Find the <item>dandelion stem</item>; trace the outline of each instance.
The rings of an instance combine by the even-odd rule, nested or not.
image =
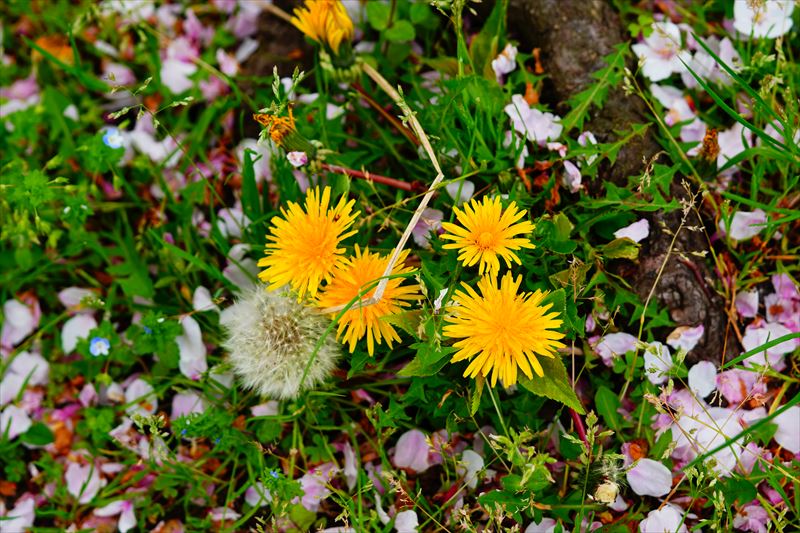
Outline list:
[[[574,425],[579,437],[588,449],[589,444],[587,438],[585,428],[583,424],[582,420],[577,412],[573,409],[568,407],[568,410],[573,421]]]
[[[417,182],[406,182],[396,179],[368,172],[360,171],[326,163],[322,163],[321,166],[323,169],[333,173],[345,175],[349,177],[357,178],[379,183],[410,192],[421,189],[425,187]]]

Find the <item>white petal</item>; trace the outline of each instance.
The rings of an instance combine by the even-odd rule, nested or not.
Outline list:
[[[96,293],[93,291],[88,289],[77,287],[70,287],[65,289],[64,289],[58,293],[58,300],[67,308],[78,306],[84,298],[92,298],[96,297]]]
[[[14,405],[8,405],[0,414],[0,435],[5,435],[8,430],[7,437],[9,441],[14,439],[19,435],[26,432],[31,427],[32,423],[27,413],[22,409]]]
[[[192,317],[187,315],[181,321],[184,333],[175,339],[178,345],[180,354],[179,366],[182,374],[192,380],[196,380],[208,369],[206,360],[207,350],[202,338],[202,334],[199,325]]]
[[[69,354],[73,352],[79,339],[88,337],[90,331],[98,326],[97,322],[91,315],[79,314],[71,318],[64,323],[62,330],[62,347],[65,354]]]
[[[795,405],[774,418],[772,422],[779,427],[774,437],[776,442],[784,448],[794,454],[800,453],[800,406]]]
[[[484,461],[483,457],[474,451],[467,449],[462,453],[462,457],[458,469],[459,473],[463,475],[465,484],[475,490],[478,480],[478,473],[484,468]]]
[[[3,313],[4,321],[2,327],[2,346],[13,347],[19,343],[32,332],[36,326],[36,320],[30,307],[14,299],[5,302],[3,306]]]
[[[734,214],[730,222],[730,226],[726,227],[724,220],[720,220],[719,226],[722,231],[727,233],[732,240],[747,240],[757,235],[764,229],[767,218],[765,212],[759,209],[752,212],[739,211]]]
[[[661,508],[649,512],[647,518],[639,523],[639,529],[640,533],[685,533],[688,531],[686,525],[682,523],[683,519],[682,513],[677,507],[668,504]]]
[[[14,358],[9,366],[8,371],[27,379],[27,384],[33,386],[47,384],[49,373],[49,363],[39,354],[25,351],[20,353]]]
[[[551,518],[543,517],[541,522],[533,522],[527,526],[524,533],[553,533],[557,524],[555,520]]]
[[[118,523],[118,528],[121,533],[125,533],[130,530],[137,526],[137,522],[135,516],[133,504],[129,501],[126,501],[121,514],[120,515]]]
[[[455,201],[455,205],[459,206],[468,200],[473,196],[475,189],[475,184],[468,180],[460,180],[448,184],[445,188],[448,193]]]
[[[688,377],[688,383],[689,387],[699,398],[703,398],[709,395],[716,387],[716,381],[717,373],[715,365],[708,361],[701,361],[696,364],[689,370]]]
[[[419,521],[415,511],[411,510],[405,510],[396,514],[394,527],[397,533],[416,533],[418,530]]]
[[[125,401],[128,405],[126,409],[128,414],[139,413],[143,415],[151,414],[155,413],[158,405],[158,401],[153,387],[147,382],[139,377],[129,384],[125,392]]]
[[[198,286],[193,293],[193,309],[196,311],[207,311],[211,310],[219,312],[218,306],[214,303],[209,290],[203,286]]]
[[[649,236],[649,223],[647,219],[642,219],[638,221],[620,229],[613,234],[617,238],[628,238],[638,243]]]
[[[356,484],[358,476],[357,459],[353,449],[349,442],[345,442],[343,451],[344,457],[344,468],[343,473],[349,490],[352,490]]]
[[[674,364],[668,347],[657,341],[651,343],[644,354],[644,367],[646,375],[649,381],[656,385],[666,382],[668,378],[667,374]]]
[[[622,332],[617,333],[610,333],[601,338],[594,347],[595,352],[599,355],[607,366],[613,365],[613,359],[623,355],[628,352],[635,350],[637,339],[632,335]]]
[[[672,485],[672,476],[668,468],[661,463],[652,459],[642,458],[627,473],[627,479],[631,489],[638,495],[660,497],[669,493]]]

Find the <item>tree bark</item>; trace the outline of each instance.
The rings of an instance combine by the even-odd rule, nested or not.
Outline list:
[[[569,109],[567,100],[593,83],[592,73],[604,67],[603,57],[614,51],[614,46],[626,40],[621,21],[609,2],[600,0],[511,0],[508,15],[510,29],[521,42],[521,48],[527,51],[538,47],[541,51],[541,61],[548,78],[543,90],[542,99],[563,115]],[[692,252],[708,252],[708,244],[702,233],[683,229],[675,240],[670,256],[666,260],[675,232],[679,229],[682,213],[678,212],[648,214],[651,225],[650,237],[643,243],[632,286],[643,301],[648,295],[662,264],[667,261],[655,292],[656,300],[668,309],[671,317],[679,325],[696,326],[703,323],[706,332],[689,359],[719,361],[725,348],[732,354],[739,347],[730,333],[726,334],[727,317],[724,311],[724,301],[714,290],[706,261],[696,256]],[[648,122],[645,105],[638,97],[625,95],[621,88],[612,88],[602,109],[593,109],[585,128],[596,136],[599,142],[612,142],[620,138],[616,132],[628,130],[630,125]],[[642,175],[646,164],[660,149],[652,131],[648,130],[643,137],[634,138],[621,149],[615,164],[600,168],[598,183],[590,184],[590,190],[599,191],[603,182],[610,181],[621,186],[627,185],[629,177]],[[670,191],[673,196],[685,200],[690,196],[678,183],[674,183]],[[694,214],[695,219],[687,222],[689,226],[701,225]]]

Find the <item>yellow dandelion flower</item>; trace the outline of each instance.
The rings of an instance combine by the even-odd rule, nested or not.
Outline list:
[[[305,7],[295,9],[291,22],[295,26],[307,36],[318,43],[327,44],[334,53],[338,54],[340,44],[345,40],[352,41],[354,34],[354,26],[346,10],[340,0],[306,0]]]
[[[366,336],[368,353],[373,356],[375,343],[380,345],[384,339],[391,350],[392,342],[401,340],[391,323],[385,320],[387,316],[399,313],[413,301],[419,299],[419,285],[402,285],[403,278],[393,278],[389,280],[382,298],[379,302],[368,306],[350,309],[343,314],[338,323],[337,340],[343,333],[342,342],[349,345],[349,352],[353,352],[357,341]],[[367,247],[363,252],[355,245],[355,256],[347,259],[335,272],[332,281],[322,290],[317,303],[322,308],[346,305],[358,297],[361,291],[374,284],[382,277],[391,257],[369,252]],[[401,274],[411,272],[414,268],[403,266],[409,252],[403,250],[391,274]],[[375,293],[373,289],[361,297],[370,297]]]
[[[314,298],[322,282],[330,282],[334,269],[343,262],[345,249],[338,247],[342,241],[357,232],[346,230],[353,224],[358,212],[352,212],[354,200],[349,201],[343,196],[335,206],[330,205],[331,188],[326,186],[320,195],[319,188],[308,189],[305,200],[305,209],[293,202],[289,202],[288,210],[281,208],[282,217],[274,216],[265,251],[266,256],[259,261],[258,266],[267,268],[258,275],[260,279],[269,283],[272,290],[288,284],[298,293],[299,300],[307,293]]]
[[[533,378],[532,369],[538,376],[543,377],[543,369],[536,356],[553,357],[555,350],[564,346],[559,340],[565,335],[557,330],[563,324],[556,313],[546,313],[552,304],[541,305],[548,292],[518,293],[522,277],[518,276],[516,280],[507,272],[497,287],[497,277],[484,277],[478,283],[480,295],[464,283],[465,292],[457,291],[453,298],[454,306],[449,309],[452,314],[444,318],[448,323],[443,330],[444,337],[459,339],[453,346],[458,349],[450,362],[472,359],[463,376],[475,377],[479,374],[486,378],[491,371],[491,385],[494,386],[499,378],[506,387],[516,383],[518,368],[529,378]]]
[[[500,266],[499,258],[503,258],[509,268],[512,262],[520,264],[520,258],[513,252],[522,248],[535,248],[527,238],[515,238],[516,235],[530,233],[536,227],[533,223],[527,221],[517,222],[525,216],[525,210],[519,210],[513,201],[503,213],[500,198],[490,199],[484,196],[482,204],[473,199],[469,204],[465,205],[463,211],[458,208],[454,208],[457,220],[461,225],[450,223],[441,223],[445,232],[440,238],[455,241],[444,245],[444,249],[456,249],[460,250],[458,259],[467,267],[479,262],[479,274],[493,275],[498,273]]]

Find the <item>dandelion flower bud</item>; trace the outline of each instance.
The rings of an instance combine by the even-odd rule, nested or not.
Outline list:
[[[325,380],[332,372],[340,355],[340,348],[333,335],[326,337],[315,356],[314,351],[317,343],[324,335],[329,322],[326,318],[305,307],[285,291],[268,291],[266,285],[260,285],[244,294],[235,304],[224,311],[220,321],[229,334],[223,345],[229,352],[229,358],[234,371],[246,389],[253,389],[263,396],[281,399],[296,398],[301,391],[314,387]]]

